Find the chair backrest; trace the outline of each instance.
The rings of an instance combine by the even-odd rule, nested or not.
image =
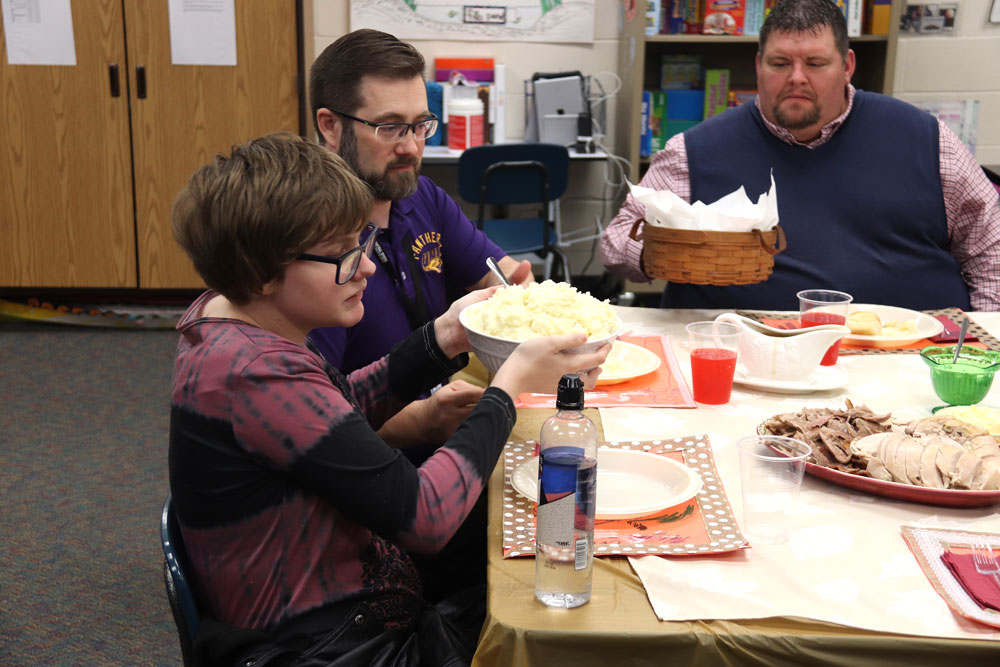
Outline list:
[[[200,617],[193,593],[185,572],[187,558],[181,533],[172,504],[172,497],[168,493],[162,508],[160,525],[161,541],[164,554],[164,580],[173,616],[178,632],[184,665],[192,665],[194,640],[200,626]]]
[[[496,205],[546,202],[543,181],[539,176],[539,170],[526,164],[533,162],[543,164],[548,174],[548,199],[558,199],[565,192],[568,180],[569,156],[566,147],[555,144],[535,143],[512,143],[479,146],[465,150],[459,158],[458,169],[458,191],[461,197],[471,203]],[[501,169],[494,168],[484,180],[488,170],[497,163],[516,163]]]

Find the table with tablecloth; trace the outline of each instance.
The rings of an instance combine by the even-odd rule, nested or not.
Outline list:
[[[785,545],[759,545],[708,556],[608,556],[595,559],[592,599],[574,610],[548,609],[533,597],[534,558],[504,558],[502,522],[506,468],[502,459],[490,479],[488,611],[474,665],[546,665],[671,664],[694,665],[909,665],[1000,664],[1000,630],[958,617],[936,594],[899,533],[904,525],[1000,533],[1000,505],[974,508],[939,507],[874,496],[807,475],[795,513],[793,538]],[[735,518],[743,517],[735,441],[754,432],[766,417],[807,407],[843,407],[845,398],[902,419],[926,416],[941,402],[934,394],[926,366],[917,354],[843,355],[837,364],[849,374],[842,389],[800,394],[776,394],[735,386],[729,404],[691,409],[614,407],[586,410],[608,442],[653,441],[706,435]],[[691,382],[685,323],[714,318],[719,311],[673,310],[615,307],[631,336],[667,336],[681,372]],[[512,443],[533,442],[552,409],[520,408]],[[993,335],[1000,333],[1000,313],[970,313],[971,317]],[[1000,407],[1000,386],[997,382],[982,404]]]

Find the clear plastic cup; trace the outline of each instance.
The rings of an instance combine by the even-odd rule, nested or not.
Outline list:
[[[744,525],[749,540],[769,544],[781,544],[789,540],[793,529],[793,522],[790,512],[797,502],[807,458],[811,453],[810,445],[796,439],[782,436],[766,435],[756,435],[743,438],[737,442],[740,461]]]
[[[726,404],[730,399],[737,358],[741,328],[735,324],[713,321],[702,321],[689,324],[685,327],[688,333],[691,352],[691,367],[694,401],[707,404]]]
[[[845,325],[849,314],[850,305],[853,300],[851,295],[840,291],[820,289],[798,291],[800,318],[800,324],[802,328],[831,324]],[[838,339],[826,352],[820,364],[826,366],[836,365],[842,338]]]

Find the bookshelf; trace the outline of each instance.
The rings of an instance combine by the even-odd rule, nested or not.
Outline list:
[[[704,68],[725,68],[730,70],[730,88],[756,88],[755,57],[758,41],[757,37],[714,35],[663,34],[648,36],[644,35],[644,23],[641,14],[633,20],[622,24],[618,47],[618,74],[623,82],[616,109],[615,132],[617,153],[628,159],[631,166],[629,176],[631,182],[637,182],[648,165],[650,158],[639,158],[640,116],[642,90],[658,88],[661,56],[665,54],[696,54],[701,56]],[[857,66],[852,82],[857,88],[887,94],[892,93],[901,3],[893,1],[889,35],[867,35],[851,38],[850,44],[857,57]]]

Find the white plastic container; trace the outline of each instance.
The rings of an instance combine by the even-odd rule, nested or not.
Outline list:
[[[483,102],[478,98],[453,98],[448,101],[448,146],[451,149],[463,150],[484,144],[484,113]]]

